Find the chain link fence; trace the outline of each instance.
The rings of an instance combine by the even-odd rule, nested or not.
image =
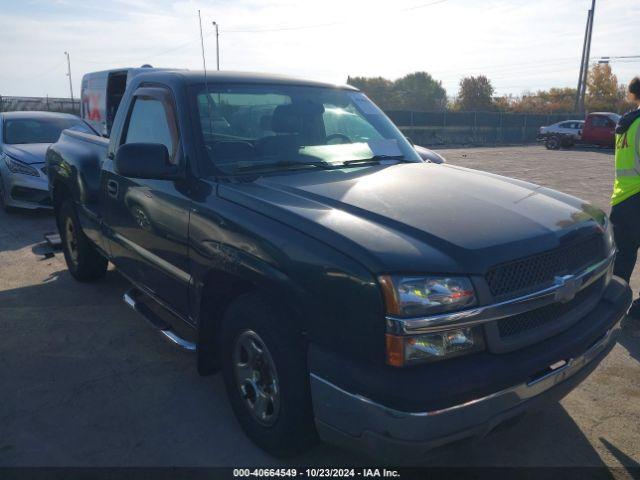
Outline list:
[[[18,97],[0,96],[0,111],[46,111],[68,113],[79,114],[80,108],[80,101],[75,99],[73,101],[69,98],[39,97]]]
[[[386,111],[386,113],[403,132],[417,144],[427,146],[461,145],[525,144],[535,142],[540,127],[570,119],[577,119],[575,114],[525,114],[494,112],[454,112],[448,111],[434,112]]]

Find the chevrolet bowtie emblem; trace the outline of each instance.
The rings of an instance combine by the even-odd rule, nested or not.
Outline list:
[[[567,275],[565,276],[559,276],[555,277],[554,281],[557,287],[555,295],[556,300],[562,303],[570,302],[575,296],[581,286],[581,282],[573,275]]]

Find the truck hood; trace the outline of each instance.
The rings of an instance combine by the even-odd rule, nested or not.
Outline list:
[[[352,169],[304,172],[261,177],[251,182],[219,185],[219,196],[260,212],[300,230],[359,260],[375,273],[385,272],[482,273],[495,264],[544,251],[602,230],[604,213],[588,204],[573,197],[529,183],[478,171],[447,165],[405,163],[388,166],[377,166]]]
[[[44,163],[46,151],[50,144],[46,143],[38,143],[36,144],[5,144],[3,148],[5,153],[14,158],[24,163],[29,164]]]

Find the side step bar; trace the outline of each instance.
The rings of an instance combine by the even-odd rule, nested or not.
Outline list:
[[[196,351],[196,344],[185,339],[176,334],[165,321],[156,314],[146,305],[140,299],[146,295],[136,288],[132,288],[124,294],[123,299],[126,304],[131,308],[142,315],[148,322],[169,340],[173,343],[186,350],[191,351]],[[150,301],[154,301],[152,298]]]

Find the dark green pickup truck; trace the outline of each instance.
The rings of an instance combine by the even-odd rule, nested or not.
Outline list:
[[[110,139],[67,130],[47,152],[50,189],[69,269],[79,282],[101,278],[111,261],[133,286],[124,299],[171,341],[194,352],[202,375],[222,370],[231,404],[244,430],[261,448],[280,456],[306,450],[318,438],[385,458],[417,458],[432,448],[491,432],[496,426],[546,402],[558,400],[586,377],[612,348],[617,327],[630,305],[630,287],[611,274],[615,251],[609,223],[603,212],[580,200],[530,183],[448,165],[422,161],[405,137],[367,97],[356,89],[268,75],[151,71],[132,78],[116,114]]]

